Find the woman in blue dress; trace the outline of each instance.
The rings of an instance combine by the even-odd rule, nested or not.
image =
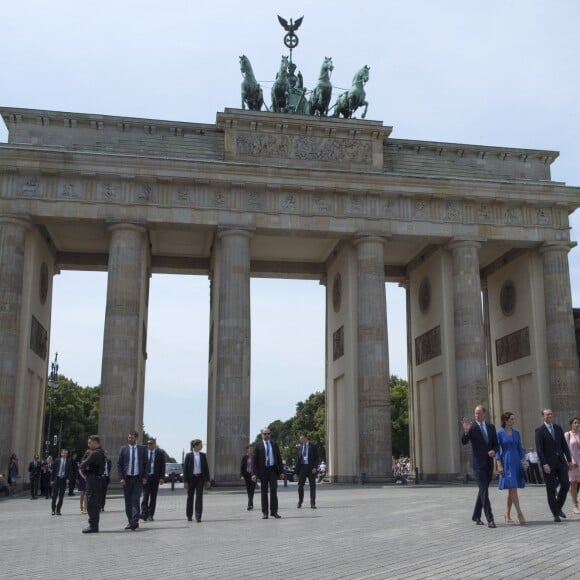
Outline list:
[[[515,417],[512,412],[504,412],[501,417],[502,426],[497,432],[500,452],[496,457],[499,476],[499,489],[504,489],[508,491],[504,518],[506,523],[512,523],[510,513],[512,505],[516,508],[519,524],[524,525],[526,521],[520,507],[517,489],[525,487],[524,468],[526,461],[519,431],[514,429]]]

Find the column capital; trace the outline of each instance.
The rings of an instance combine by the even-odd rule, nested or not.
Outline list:
[[[378,243],[385,244],[389,239],[391,237],[390,234],[383,235],[379,235],[375,233],[367,233],[369,234],[361,233],[357,233],[352,242],[355,247],[363,243]]]
[[[134,223],[126,222],[110,222],[108,226],[108,231],[112,232],[122,230],[127,230],[145,234],[147,233],[147,228],[143,225]]]
[[[222,226],[218,226],[217,232],[217,236],[220,238],[236,235],[245,237],[252,238],[254,234],[254,229],[248,229],[232,226],[233,227]]]
[[[448,242],[447,247],[450,251],[463,248],[471,248],[480,249],[482,244],[480,243],[484,240],[472,239],[461,239],[455,238]]]
[[[13,225],[20,226],[28,230],[32,228],[32,224],[27,216],[15,216],[5,215],[0,217],[0,225]]]
[[[562,240],[562,241],[555,240],[553,241],[548,241],[543,243],[538,249],[539,254],[542,255],[548,252],[555,251],[563,252],[568,253],[572,248],[576,247],[577,243],[571,241],[565,240],[567,241]]]

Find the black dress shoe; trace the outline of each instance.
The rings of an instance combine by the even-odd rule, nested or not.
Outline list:
[[[52,511],[52,515],[54,516],[56,512],[54,511]]]
[[[274,513],[273,515],[272,513],[272,517],[274,517],[276,519],[281,519],[281,517],[278,513]]]
[[[201,517],[197,518],[196,516],[196,522],[199,523],[201,522]]]
[[[83,528],[82,533],[86,534],[93,533],[97,533],[99,532],[98,528],[88,527],[84,529]]]
[[[565,520],[567,516],[566,516],[562,510],[560,510],[558,514],[558,516],[561,518],[565,518]]]
[[[477,525],[484,525],[484,524],[480,518],[472,518],[472,522],[473,520],[476,524]]]
[[[311,509],[317,509],[316,505],[315,504],[311,504]]]
[[[187,520],[190,522],[192,522],[192,517],[188,517]]]
[[[123,529],[128,530],[132,529],[132,524],[131,523],[127,524],[127,526]]]
[[[134,531],[135,530],[139,528],[139,523],[137,522],[132,524],[131,523],[130,529]]]
[[[57,511],[56,514],[57,516],[61,516],[62,515],[60,511]]]
[[[269,515],[268,517],[268,514],[263,514],[262,519],[268,519]]]
[[[557,515],[555,515],[553,519],[554,519],[554,522],[559,522],[557,523],[561,522],[561,520],[559,516]]]
[[[302,502],[299,501],[297,504],[297,508],[300,509],[302,506]]]
[[[152,516],[148,516],[148,521],[154,521],[154,517]]]
[[[496,528],[496,523],[495,525],[494,521],[491,521],[488,523],[488,527],[491,528]]]

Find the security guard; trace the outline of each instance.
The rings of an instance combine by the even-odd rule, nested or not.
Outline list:
[[[87,495],[88,527],[82,530],[83,533],[99,533],[99,521],[101,506],[102,483],[101,480],[103,473],[105,461],[105,455],[100,446],[100,439],[98,435],[91,435],[88,439],[88,446],[91,452],[79,467],[80,472],[86,476],[87,484]]]

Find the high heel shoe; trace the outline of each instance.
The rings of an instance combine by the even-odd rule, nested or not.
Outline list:
[[[513,522],[513,521],[507,512],[504,512],[504,519],[506,524],[514,523]]]
[[[525,525],[526,523],[526,521],[522,513],[519,513],[517,517],[520,525]]]

